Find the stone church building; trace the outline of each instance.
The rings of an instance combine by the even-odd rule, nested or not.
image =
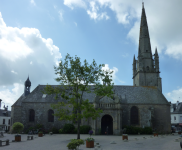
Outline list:
[[[160,75],[159,64],[159,56],[156,48],[154,56],[152,54],[150,40],[146,16],[144,7],[143,5],[142,11],[140,29],[139,43],[138,54],[138,60],[136,60],[134,55],[133,62],[133,86],[129,86],[115,85],[113,89],[115,94],[112,99],[105,97],[99,100],[93,93],[85,94],[84,97],[85,99],[89,99],[90,103],[93,103],[95,108],[101,108],[103,111],[97,119],[95,120],[90,119],[86,120],[81,120],[81,125],[90,125],[92,128],[95,134],[99,134],[99,130],[104,134],[107,126],[109,134],[118,135],[122,133],[122,127],[126,125],[130,125],[140,127],[151,127],[158,132],[162,132],[169,133],[171,130],[170,104],[165,97],[162,92],[162,84]],[[70,121],[60,121],[55,117],[51,115],[55,112],[52,109],[51,104],[56,103],[59,101],[64,101],[63,99],[55,100],[53,95],[46,95],[41,92],[45,87],[47,85],[38,85],[30,94],[31,81],[30,83],[29,76],[25,83],[25,88],[24,92],[16,102],[12,105],[11,116],[11,125],[15,122],[20,122],[24,124],[25,129],[38,123],[43,124],[46,130],[52,127],[62,128],[65,123],[74,123]],[[54,87],[57,85],[51,85]]]

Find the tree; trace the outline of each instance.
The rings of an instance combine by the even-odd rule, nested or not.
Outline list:
[[[102,111],[101,109],[95,109],[93,105],[94,104],[89,103],[89,99],[84,99],[84,95],[87,93],[92,93],[96,95],[98,100],[105,96],[110,97],[112,97],[113,93],[112,88],[113,90],[113,85],[111,77],[113,72],[109,70],[103,70],[104,64],[98,66],[95,61],[94,59],[90,66],[86,60],[84,60],[84,65],[81,65],[81,62],[79,57],[75,56],[75,58],[71,57],[68,53],[63,61],[60,62],[58,67],[54,67],[56,73],[54,73],[60,76],[55,79],[58,83],[59,81],[61,86],[53,87],[47,84],[43,92],[45,94],[55,94],[55,99],[58,99],[60,97],[64,99],[66,101],[59,102],[56,104],[52,104],[53,109],[57,110],[54,115],[55,116],[59,117],[59,120],[69,120],[71,121],[75,119],[77,122],[78,127],[77,128],[77,139],[80,139],[80,121],[83,117],[87,119],[91,117],[94,121],[97,118]],[[73,108],[72,111],[67,107]],[[104,84],[100,84],[102,80]]]
[[[13,127],[13,129],[17,134],[21,132],[19,131],[22,131],[24,127],[24,125],[23,124],[19,122],[15,122],[13,125],[12,129]]]

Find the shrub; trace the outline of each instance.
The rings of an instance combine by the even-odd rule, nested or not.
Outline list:
[[[42,124],[36,124],[34,128],[35,129],[43,129],[44,128]]]
[[[82,139],[72,139],[70,143],[69,142],[67,146],[69,150],[70,149],[75,149],[81,145],[82,144],[83,146],[84,142]]]
[[[141,128],[141,127],[125,126],[126,130],[126,133],[129,134],[139,134],[137,133],[144,134],[152,134],[152,128],[150,127]]]
[[[152,128],[150,127],[145,127],[143,130],[145,134],[152,134]]]
[[[76,127],[72,124],[65,124],[63,128],[63,133],[72,133],[72,132],[75,128]]]
[[[20,131],[22,131],[24,127],[24,125],[23,124],[19,122],[15,122],[13,125],[13,130],[18,133],[20,133]]]
[[[55,127],[54,126],[51,130],[51,132],[55,134],[59,133],[59,130]]]
[[[62,134],[63,134],[63,129],[59,129],[59,133]]]
[[[71,132],[74,134],[78,133],[77,132],[77,128],[76,128]]]
[[[91,130],[91,127],[88,125],[82,125],[84,126],[80,126],[80,134],[88,134],[89,130]]]

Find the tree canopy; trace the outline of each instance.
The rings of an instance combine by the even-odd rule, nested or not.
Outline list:
[[[55,73],[58,77],[55,80],[61,84],[59,86],[53,87],[51,85],[47,85],[44,90],[43,93],[48,95],[55,94],[55,99],[61,98],[65,100],[57,103],[58,104],[52,104],[53,109],[57,110],[54,115],[58,117],[60,121],[61,120],[70,120],[70,121],[74,120],[78,123],[78,128],[77,139],[80,139],[80,134],[79,130],[80,126],[80,121],[83,117],[87,119],[91,117],[93,120],[97,118],[102,111],[101,109],[95,109],[93,104],[90,103],[89,100],[84,98],[84,94],[90,93],[94,94],[100,99],[105,96],[109,97],[113,97],[113,90],[112,75],[113,71],[103,69],[104,64],[97,65],[94,59],[90,65],[85,59],[83,65],[81,63],[80,58],[76,56],[74,58],[67,54],[64,60],[60,62],[58,67],[54,67]]]

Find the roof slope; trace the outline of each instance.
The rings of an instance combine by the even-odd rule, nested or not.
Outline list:
[[[115,94],[116,95],[120,98],[120,102],[123,103],[128,103],[151,104],[169,104],[169,103],[162,93],[156,88],[158,87],[150,86],[152,87],[146,86],[119,86],[115,85],[113,89]],[[29,95],[25,97],[23,94],[12,106],[16,105],[17,106],[21,106],[21,103],[24,102],[46,102],[53,103],[59,101],[64,101],[64,99],[60,98],[57,100],[53,99],[55,95],[46,95],[46,97],[44,98],[42,98],[43,94],[42,92],[46,85],[38,85]],[[94,102],[95,96],[97,96],[93,93],[85,93],[83,96],[84,99],[88,99],[90,102]],[[52,85],[52,87],[55,87],[59,85],[57,85]]]

